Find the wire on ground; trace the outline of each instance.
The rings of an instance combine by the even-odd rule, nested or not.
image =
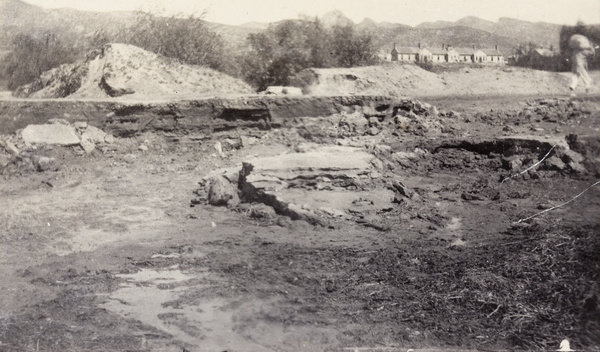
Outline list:
[[[520,223],[531,219],[550,211],[564,206],[570,203],[579,197],[593,187],[599,184],[600,184],[600,181],[598,181],[593,184],[577,195],[568,201],[561,204],[542,211],[529,217],[520,220],[513,223]]]

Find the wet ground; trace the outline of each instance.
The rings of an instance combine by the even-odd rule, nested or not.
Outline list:
[[[1,258],[0,351],[310,351],[440,349],[528,350],[555,349],[565,337],[576,350],[600,350],[600,308],[598,304],[600,186],[588,188],[599,180],[600,98],[564,98],[503,97],[474,99],[439,97],[428,101],[449,114],[404,125],[398,120],[383,118],[374,134],[331,125],[326,118],[297,119],[271,130],[224,131],[200,138],[150,131],[124,138],[89,155],[80,155],[71,147],[44,147],[32,152],[52,155],[58,162],[43,173],[32,169],[21,159],[3,168],[0,189]],[[381,160],[384,170],[364,182],[378,186],[395,179],[405,186],[390,207],[355,221],[330,219],[317,226],[276,214],[253,211],[259,204],[226,208],[195,202],[201,179],[215,169],[238,167],[247,158],[287,152],[306,142],[360,146]],[[234,133],[256,136],[258,142],[217,153],[214,142],[235,138]],[[554,145],[565,145],[583,158],[574,168],[567,153],[553,151],[538,165]],[[522,136],[505,143],[497,138]],[[531,167],[530,171],[500,182]]]

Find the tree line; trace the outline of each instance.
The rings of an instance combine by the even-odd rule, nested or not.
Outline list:
[[[87,38],[84,44],[71,45],[70,34],[49,32],[34,34],[17,34],[12,38],[10,50],[0,61],[0,78],[10,90],[32,81],[45,71],[63,64],[71,63],[85,57],[86,53],[106,43],[115,42],[131,44],[161,55],[176,59],[185,64],[202,65],[243,79],[260,91],[271,85],[288,85],[295,74],[306,68],[347,67],[369,65],[377,62],[376,49],[373,36],[367,33],[356,31],[352,25],[325,26],[318,18],[303,18],[271,24],[266,30],[248,36],[248,47],[243,50],[230,47],[203,19],[203,14],[185,16],[179,15],[161,16],[145,12],[137,12],[133,26],[120,32],[110,33],[100,30]]]

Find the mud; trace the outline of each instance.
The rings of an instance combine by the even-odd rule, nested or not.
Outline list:
[[[569,339],[574,350],[600,350],[599,262],[598,210],[600,206],[600,188],[594,187],[572,199],[598,180],[600,115],[600,99],[488,97],[477,101],[455,97],[392,101],[386,98],[346,97],[333,98],[251,97],[222,100],[185,101],[178,104],[39,101],[1,102],[5,135],[51,116],[88,123],[115,135],[114,142],[85,155],[72,146],[19,146],[18,156],[1,146],[6,163],[1,172],[2,278],[0,310],[0,351],[296,351],[463,350],[557,350],[561,340]],[[358,149],[374,158],[361,182],[334,185],[343,197],[380,189],[394,194],[389,206],[361,212],[315,213],[314,221],[298,220],[251,197],[231,206],[209,206],[203,182],[216,173],[234,184],[244,161],[304,153],[333,145]],[[307,204],[311,191],[321,195],[320,201],[333,201],[322,174],[316,184],[305,178],[291,189]],[[42,156],[56,160],[51,168],[40,169],[31,165]],[[526,221],[518,221],[571,200],[568,204]]]

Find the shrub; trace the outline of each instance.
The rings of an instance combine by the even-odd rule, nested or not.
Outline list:
[[[184,63],[207,66],[216,70],[230,73],[234,70],[233,65],[227,54],[224,42],[218,34],[211,30],[201,16],[189,15],[190,16],[175,15],[164,17],[141,11],[136,14],[136,22],[131,28],[129,37],[124,39],[128,43],[167,57],[175,58]]]
[[[70,63],[75,61],[77,57],[76,53],[59,39],[58,36],[52,33],[46,33],[41,36],[36,36],[21,34],[16,35],[11,44],[11,51],[5,56],[0,64],[0,75],[4,81],[5,79],[8,90],[13,90],[22,85],[30,82],[37,78],[41,73],[64,63]]]

